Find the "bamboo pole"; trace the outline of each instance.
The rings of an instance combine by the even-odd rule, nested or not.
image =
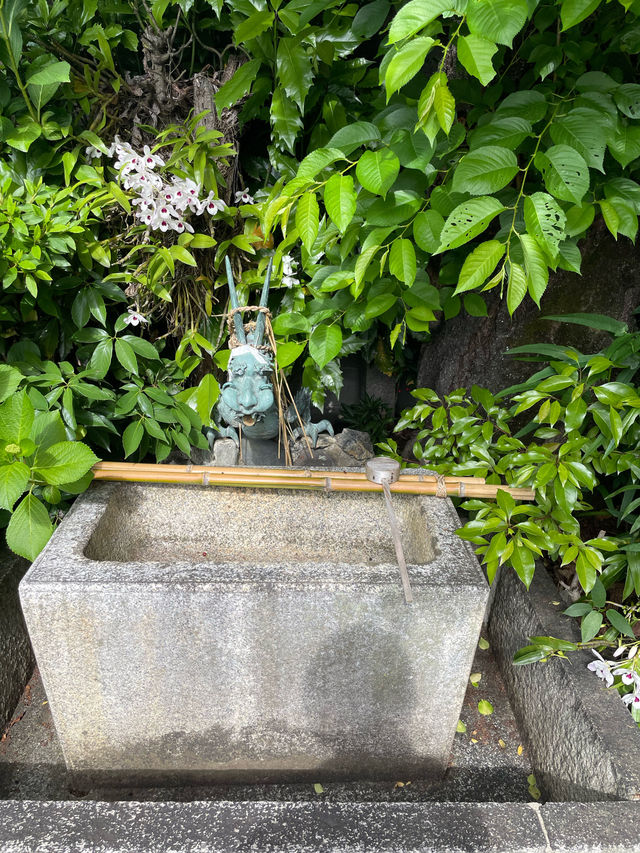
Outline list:
[[[192,464],[187,466],[168,464],[112,462],[100,462],[94,467],[94,471],[129,471],[135,463],[137,471],[147,471],[151,472],[161,469],[164,473],[169,472],[180,474],[186,472],[202,474],[206,472],[212,475],[226,474],[232,476],[239,476],[251,478],[261,477],[268,473],[283,478],[298,479],[302,477],[309,478],[320,478],[324,481],[327,475],[334,479],[341,479],[359,481],[366,480],[365,472],[343,471],[337,471],[318,468],[284,468],[280,469],[243,466],[236,467],[210,466]],[[437,477],[432,474],[423,473],[409,473],[414,469],[404,469],[401,473],[402,482],[437,482]],[[485,484],[485,479],[480,477],[445,475],[444,480],[448,482],[471,484]]]
[[[235,487],[295,489],[342,492],[383,492],[382,486],[368,480],[363,476],[358,480],[335,476],[336,471],[314,472],[314,476],[292,476],[290,471],[285,475],[277,469],[253,469],[253,475],[241,468],[230,471],[226,469],[217,470],[201,466],[204,470],[194,470],[188,466],[178,466],[126,463],[97,463],[93,469],[95,479],[114,481],[173,483]],[[444,483],[447,496],[494,499],[500,488],[519,500],[533,500],[536,494],[532,489],[508,487],[479,483],[468,483],[458,479],[452,478]],[[438,487],[436,480],[412,481],[408,482],[403,478],[390,486],[392,494],[435,495]]]

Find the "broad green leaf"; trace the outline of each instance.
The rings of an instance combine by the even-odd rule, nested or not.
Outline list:
[[[215,95],[215,104],[218,112],[235,104],[249,92],[254,81],[261,64],[261,59],[253,59],[240,66],[232,77],[225,83],[220,88]]]
[[[64,61],[52,61],[47,63],[44,67],[31,74],[28,73],[26,80],[28,85],[37,86],[43,86],[62,83],[70,81],[70,66],[68,62]]]
[[[454,173],[453,180],[453,192],[469,193],[473,195],[485,195],[496,192],[509,184],[518,172],[518,164],[516,155],[507,148],[499,146],[485,146],[474,150],[462,157]]]
[[[183,245],[175,244],[170,247],[169,251],[173,259],[190,266],[197,267],[197,263],[192,253],[187,250]]]
[[[278,344],[276,355],[277,362],[279,367],[284,368],[290,365],[299,357],[306,347],[306,342],[296,342],[292,341]]]
[[[335,173],[330,177],[325,186],[324,193],[324,203],[329,216],[341,233],[345,231],[352,219],[356,209],[356,194],[354,188],[354,182],[352,176]]]
[[[606,146],[607,134],[598,114],[593,110],[582,108],[576,108],[552,123],[550,129],[551,138],[555,143],[567,145],[577,151],[584,159],[588,166],[603,172],[603,160]]]
[[[458,38],[457,45],[458,59],[469,74],[478,79],[483,86],[487,86],[496,74],[492,64],[492,58],[498,50],[496,43],[472,34]]]
[[[394,53],[386,69],[384,81],[385,84],[387,103],[392,94],[400,89],[416,75],[423,67],[426,55],[435,42],[431,37],[421,37],[410,41]]]
[[[444,12],[457,12],[460,0],[411,0],[401,8],[392,21],[389,33],[388,43],[392,44],[414,34],[428,25]]]
[[[311,58],[308,54],[301,40],[294,38],[280,38],[278,43],[277,60],[277,68],[278,78],[286,93],[298,106],[302,113],[305,99],[313,80],[313,76],[311,68]]]
[[[400,163],[395,153],[388,148],[383,148],[376,151],[365,151],[357,162],[356,173],[357,177],[362,186],[369,191],[384,197],[397,178],[400,167]]]
[[[306,156],[301,162],[297,172],[297,177],[312,179],[327,166],[340,159],[344,159],[344,153],[338,148],[319,148]]]
[[[126,428],[122,436],[122,440],[126,458],[133,454],[139,446],[144,434],[144,428],[141,420],[137,420],[130,423]]]
[[[301,332],[308,333],[310,328],[310,323],[309,318],[297,312],[292,312],[288,313],[281,313],[273,320],[273,330],[276,335],[284,335]]]
[[[6,531],[6,540],[9,547],[17,554],[28,560],[35,560],[50,538],[53,530],[46,507],[30,492],[21,502],[13,513]]]
[[[469,0],[467,7],[467,23],[472,34],[493,42],[506,45],[510,47],[515,36],[523,27],[528,17],[528,9],[526,0]]]
[[[440,237],[444,224],[444,219],[442,215],[435,210],[427,210],[416,215],[413,224],[413,234],[416,244],[425,251],[431,254],[435,253],[440,245]]]
[[[366,301],[365,317],[370,320],[384,313],[397,303],[397,296],[393,293],[381,293]]]
[[[410,240],[401,238],[395,240],[392,244],[389,256],[389,270],[397,279],[403,282],[409,287],[413,284],[416,276],[416,259],[414,247]]]
[[[342,346],[342,333],[340,327],[336,325],[319,324],[313,331],[309,339],[309,352],[311,357],[321,369],[330,361],[338,355]]]
[[[12,396],[18,388],[23,377],[20,371],[10,365],[2,364],[0,366],[0,403]]]
[[[271,105],[270,118],[274,134],[286,146],[289,151],[293,151],[297,135],[302,126],[302,121],[298,108],[294,102],[287,97],[283,89],[277,87],[274,92]]]
[[[552,196],[547,193],[538,192],[524,198],[524,214],[527,231],[535,237],[551,256],[555,258],[558,253],[559,244],[565,236],[566,215]]]
[[[19,444],[24,439],[29,437],[34,420],[34,409],[28,397],[25,388],[12,396],[0,406],[0,441]]]
[[[196,400],[196,410],[203,424],[209,424],[211,421],[211,412],[213,407],[218,399],[220,392],[219,384],[216,379],[212,374],[208,373],[203,377],[198,386],[195,398]]]
[[[462,267],[455,293],[457,294],[480,287],[494,270],[497,264],[503,256],[506,248],[504,244],[496,240],[492,240],[481,244],[468,255]]]
[[[490,715],[494,713],[494,708],[492,704],[487,700],[481,700],[478,704],[478,710],[481,715]]]
[[[440,252],[461,246],[470,241],[483,232],[494,218],[506,208],[496,199],[489,196],[482,196],[459,204],[447,218],[440,236],[441,243],[437,251]]]
[[[377,34],[382,27],[386,19],[390,6],[388,0],[374,0],[374,2],[368,3],[358,9],[351,26],[351,30],[353,34],[360,38],[368,39]]]
[[[549,193],[559,199],[579,204],[589,188],[590,179],[588,167],[582,156],[574,149],[566,145],[555,145],[535,157],[535,166],[542,172],[545,185]]]
[[[125,369],[127,372],[137,375],[138,371],[138,363],[133,349],[130,344],[118,337],[115,342],[115,350],[116,358]]]
[[[523,251],[527,281],[527,287],[529,294],[538,307],[540,307],[540,300],[547,287],[549,278],[549,272],[546,260],[543,252],[535,238],[529,234],[520,234],[520,241]]]
[[[603,622],[603,614],[595,610],[593,610],[583,618],[581,624],[581,632],[582,642],[586,643],[593,639],[598,634]]]
[[[30,120],[26,120],[5,137],[5,142],[11,147],[26,153],[29,149],[32,143],[42,135],[42,127],[38,124]]]
[[[438,122],[443,131],[448,135],[451,129],[456,114],[455,109],[455,100],[447,85],[441,84],[435,88],[433,105]]]
[[[236,45],[249,41],[264,32],[271,27],[274,19],[274,14],[271,10],[256,11],[234,28],[233,40]]]
[[[561,9],[560,13],[563,31],[580,23],[594,11],[595,11],[603,0],[562,0]]]
[[[532,123],[540,120],[547,114],[548,106],[545,96],[540,91],[534,90],[517,90],[504,98],[497,108],[497,117],[501,118],[509,116],[523,118]]]
[[[317,236],[319,228],[319,217],[320,215],[318,202],[314,191],[310,190],[301,196],[298,201],[295,220],[299,235],[302,242],[306,249],[310,253]]]
[[[28,486],[30,474],[29,468],[23,461],[17,460],[10,463],[0,465],[0,507],[6,510],[11,511],[17,499],[21,496]]]
[[[433,156],[434,150],[433,146],[422,132],[413,132],[410,130],[401,130],[399,133],[395,134],[390,144],[392,149],[397,156],[401,165],[407,168],[415,169],[424,172],[429,164]]]
[[[527,292],[527,280],[524,268],[519,263],[511,262],[510,267],[507,292],[507,306],[510,314],[513,314],[524,298]]]
[[[356,299],[361,291],[366,272],[371,262],[381,247],[378,245],[373,245],[362,251],[358,256],[355,263],[354,280],[356,293],[353,294]]]
[[[622,113],[632,119],[640,119],[640,85],[633,83],[627,83],[622,85],[615,91],[614,96],[616,104]]]
[[[635,634],[628,620],[617,611],[610,607],[606,612],[606,616],[613,627],[620,633],[632,639],[635,639]]]
[[[105,377],[111,364],[113,349],[113,342],[111,338],[106,338],[99,341],[93,353],[88,365],[88,369],[91,373],[93,378],[100,379]]]
[[[490,145],[499,145],[514,150],[532,133],[532,124],[527,119],[516,116],[501,116],[497,112],[492,120],[473,130],[468,139],[470,150]]]
[[[345,155],[349,155],[352,151],[361,146],[374,142],[380,141],[381,137],[380,130],[373,124],[368,122],[360,121],[348,125],[338,130],[328,142],[326,147],[340,149]]]
[[[36,474],[50,484],[58,486],[73,482],[84,476],[98,460],[92,450],[81,442],[64,441],[52,445],[43,452],[38,454]]]

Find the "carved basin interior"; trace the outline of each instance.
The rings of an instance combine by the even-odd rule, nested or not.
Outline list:
[[[85,556],[92,560],[136,563],[177,561],[276,565],[298,563],[377,565],[397,565],[383,496],[377,493],[330,493],[283,489],[259,489],[122,484],[115,487],[84,551]],[[407,563],[426,564],[435,558],[435,531],[431,530],[425,498],[414,495],[393,495],[393,502],[400,529]]]

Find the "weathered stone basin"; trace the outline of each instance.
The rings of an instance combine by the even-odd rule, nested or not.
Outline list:
[[[142,484],[95,484],[77,502],[20,584],[21,602],[68,768],[79,775],[139,783],[173,780],[252,781],[411,778],[440,775],[446,766],[488,597],[487,585],[471,549],[453,534],[459,522],[448,499],[395,494],[393,501],[399,520],[415,598],[413,605],[405,605],[383,500],[379,494],[231,489]]]

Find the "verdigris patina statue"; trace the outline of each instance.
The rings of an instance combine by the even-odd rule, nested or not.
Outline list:
[[[271,439],[277,437],[280,429],[279,409],[274,392],[274,355],[272,345],[265,340],[268,311],[267,306],[273,261],[269,262],[259,304],[255,323],[243,324],[242,312],[252,310],[251,306],[239,307],[230,261],[226,258],[226,268],[231,306],[230,317],[232,328],[227,382],[223,384],[214,415],[217,430],[207,430],[210,446],[217,437],[231,438],[239,448],[239,432],[249,439]],[[299,437],[304,431],[315,448],[318,435],[324,431],[333,436],[333,427],[327,419],[315,424],[310,421],[310,394],[305,388],[296,395],[295,403],[284,411],[283,415],[287,423],[292,426],[293,437]]]

